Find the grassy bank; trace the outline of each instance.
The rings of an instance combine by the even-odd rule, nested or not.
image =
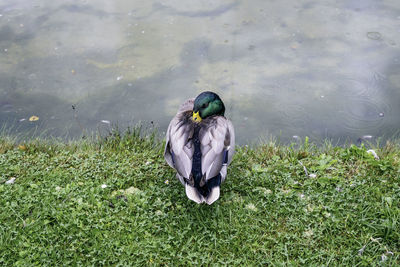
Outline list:
[[[213,206],[199,205],[186,199],[183,186],[174,178],[174,172],[164,162],[161,145],[151,137],[142,138],[136,130],[122,137],[115,135],[95,141],[83,141],[67,144],[39,140],[26,143],[18,143],[6,137],[0,137],[0,265],[101,265],[226,265],[386,265],[400,265],[400,144],[389,144],[376,150],[380,160],[375,159],[364,147],[348,146],[343,148],[327,146],[318,148],[307,143],[296,146],[282,146],[272,143],[253,148],[239,147],[222,190],[221,197]],[[14,184],[5,183],[15,177]]]

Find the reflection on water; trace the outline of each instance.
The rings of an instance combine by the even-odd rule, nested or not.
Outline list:
[[[392,137],[399,134],[400,118],[400,1],[265,1],[261,0],[243,1],[179,1],[175,0],[157,1],[98,1],[3,0],[0,5],[0,124],[14,125],[15,132],[23,132],[31,129],[57,136],[79,136],[87,129],[94,131],[115,124],[126,127],[139,121],[154,122],[163,132],[180,103],[204,90],[213,90],[222,96],[227,108],[227,116],[233,120],[241,144],[273,136],[289,142],[307,136],[317,139],[350,140],[355,141],[361,138]],[[40,117],[38,121],[28,121],[32,115]]]

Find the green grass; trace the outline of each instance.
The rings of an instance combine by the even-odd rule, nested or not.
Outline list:
[[[376,148],[380,161],[368,153],[366,148],[357,146],[335,147],[328,145],[317,147],[305,141],[302,145],[283,146],[272,142],[252,148],[242,147],[238,149],[221,192],[221,198],[211,206],[197,204],[188,200],[183,188],[163,159],[162,146],[153,135],[142,137],[137,129],[122,136],[115,133],[108,137],[96,140],[65,143],[54,141],[36,140],[23,143],[4,136],[0,138],[0,265],[30,266],[35,265],[137,265],[165,265],[169,266],[182,265],[239,265],[243,266],[268,265],[368,266],[375,265],[392,266],[400,264],[400,145],[396,143]],[[17,178],[14,184],[4,184],[13,177]],[[307,177],[304,170],[317,176]]]

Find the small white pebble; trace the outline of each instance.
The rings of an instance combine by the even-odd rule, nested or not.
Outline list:
[[[106,120],[101,120],[101,122],[106,124],[110,124],[110,121]]]
[[[308,177],[312,178],[316,178],[318,176],[316,174],[312,173],[308,175],[310,176]]]
[[[5,182],[5,184],[14,184],[14,183],[16,179],[17,178],[13,177],[12,178]]]
[[[103,188],[107,188],[107,185],[106,184],[102,184],[101,187],[101,188],[105,189]]]
[[[374,150],[371,149],[367,151],[368,154],[372,154],[373,155],[375,159],[379,160],[379,157]]]
[[[123,76],[118,76],[117,78],[117,82],[118,81],[123,79]]]
[[[23,118],[18,121],[21,122],[22,122],[26,120],[27,119]]]
[[[142,34],[146,33],[144,32],[146,31],[142,30]]]
[[[9,49],[4,49],[5,52],[9,51],[7,50]]]

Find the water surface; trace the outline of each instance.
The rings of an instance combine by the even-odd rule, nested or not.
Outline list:
[[[376,1],[266,1],[262,0],[240,1],[227,0],[201,1],[116,1],[98,0],[94,1],[0,0],[0,124],[16,133],[45,133],[46,135],[76,137],[91,131],[104,131],[116,124],[122,128],[140,122],[153,123],[163,132],[181,103],[205,90],[215,91],[222,97],[227,108],[226,114],[234,123],[239,143],[244,144],[273,136],[287,143],[306,136],[319,140],[329,138],[335,142],[356,141],[360,139],[392,138],[399,135],[400,121],[400,2],[396,0]],[[33,115],[40,118],[36,121],[28,121]]]

